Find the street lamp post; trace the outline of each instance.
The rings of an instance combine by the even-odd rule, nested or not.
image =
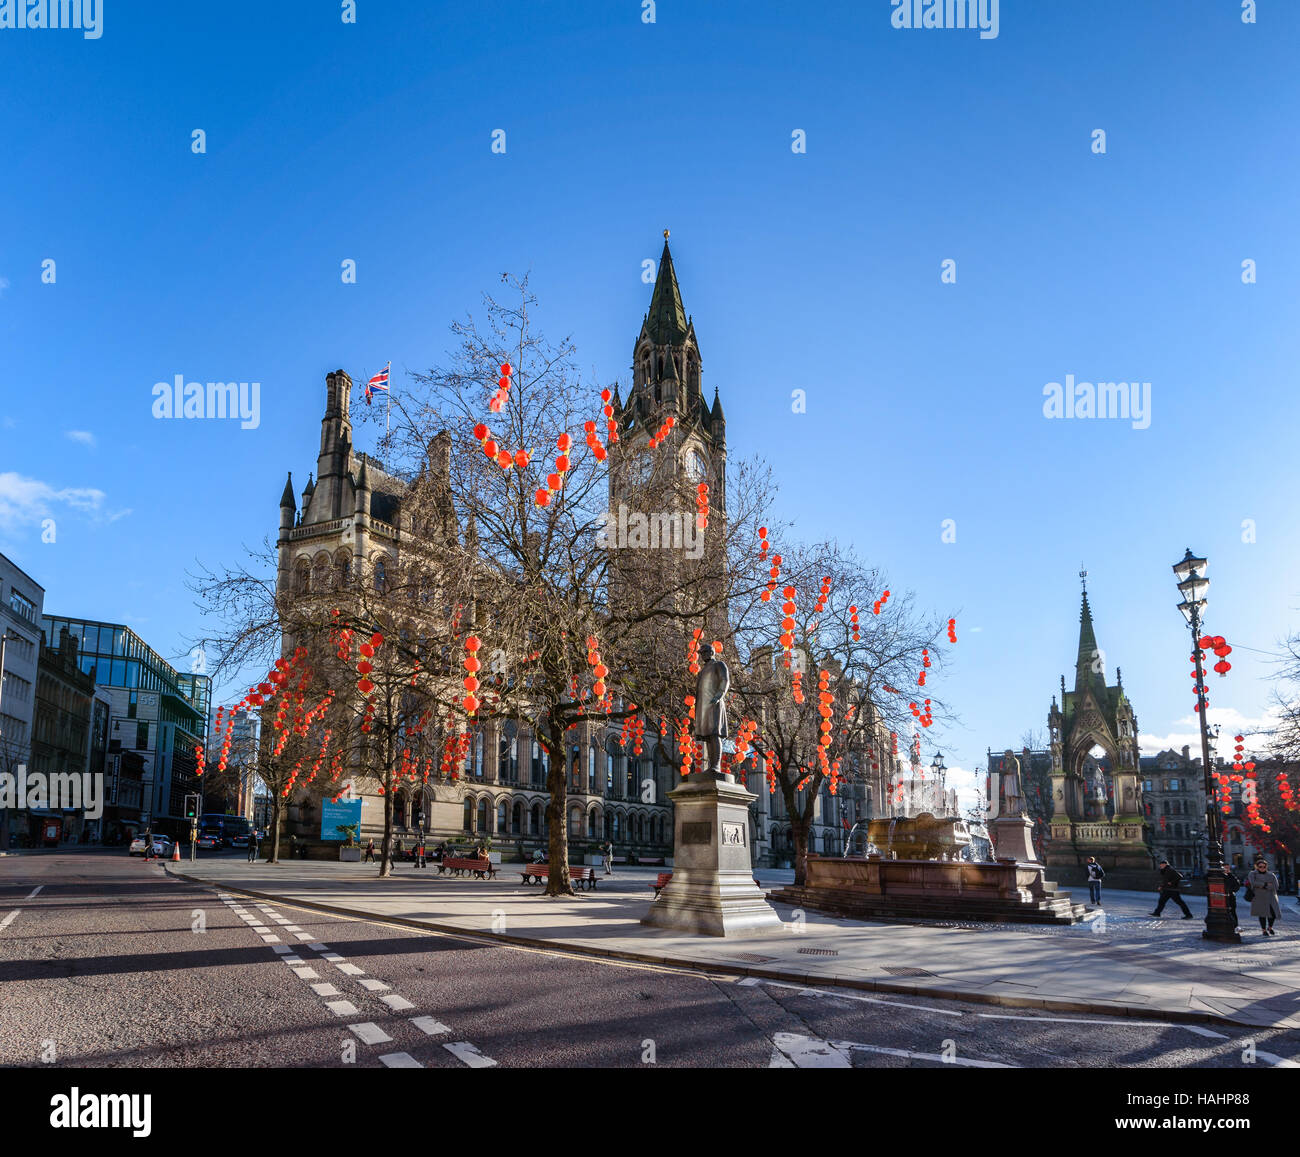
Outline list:
[[[1178,607],[1189,624],[1193,640],[1193,659],[1195,664],[1197,708],[1203,760],[1204,785],[1206,794],[1207,857],[1206,861],[1207,903],[1204,938],[1226,943],[1241,943],[1241,938],[1229,913],[1222,853],[1219,818],[1212,788],[1209,736],[1203,655],[1199,645],[1201,634],[1201,617],[1208,603],[1205,596],[1209,585],[1206,559],[1195,557],[1188,547],[1183,559],[1172,566],[1184,601]]]

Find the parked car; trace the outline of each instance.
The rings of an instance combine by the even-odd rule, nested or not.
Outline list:
[[[234,836],[231,841],[231,846],[235,848],[248,848],[249,836]]]
[[[172,842],[169,838],[163,835],[153,835],[153,855],[158,856],[165,856],[170,855]],[[138,836],[132,840],[129,848],[129,856],[139,855],[144,856],[146,849],[146,839],[142,836]]]
[[[223,842],[219,835],[211,833],[203,833],[197,839],[196,844],[198,848],[203,849],[218,850],[223,846]]]

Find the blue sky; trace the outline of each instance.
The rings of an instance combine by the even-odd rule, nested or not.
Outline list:
[[[216,565],[275,530],[286,468],[300,489],[315,461],[326,372],[341,366],[360,379],[392,360],[395,376],[439,362],[451,344],[447,329],[508,271],[530,271],[549,331],[574,334],[582,366],[624,381],[649,290],[640,273],[671,227],[675,264],[702,349],[705,386],[721,390],[732,456],[760,452],[778,467],[781,508],[807,538],[840,535],[937,611],[956,611],[960,636],[941,684],[962,718],[937,738],[950,764],[968,769],[1036,727],[1075,652],[1081,560],[1109,669],[1120,664],[1148,744],[1193,741],[1187,638],[1169,568],[1188,545],[1211,558],[1211,628],[1238,647],[1231,676],[1213,680],[1213,719],[1259,721],[1270,693],[1265,655],[1300,619],[1292,455],[1296,425],[1297,91],[1300,4],[1260,0],[1258,25],[1242,25],[1236,0],[1002,0],[996,40],[957,30],[893,30],[888,0],[820,4],[663,0],[647,25],[638,0],[450,4],[360,0],[356,25],[344,25],[335,1],[233,6],[106,2],[100,40],[69,31],[0,30],[0,548],[47,586],[47,611],[129,622],[162,653],[179,656],[203,629],[184,579],[198,559]],[[174,378],[261,382],[261,425],[152,419],[152,386]],[[1151,382],[1151,423],[1044,419],[1042,388],[1064,378]],[[791,390],[807,391],[807,413],[791,414]],[[340,262],[357,261],[357,284],[342,284]],[[1241,283],[1244,259],[1258,262],[1258,284]],[[957,284],[940,283],[943,260],[957,261]],[[41,543],[43,517],[56,518],[57,541]],[[490,152],[492,130],[506,130],[506,155]],[[192,130],[206,131],[207,154],[191,153]],[[56,261],[57,283],[41,284],[43,260]],[[1106,155],[1091,150],[1095,128],[1107,131]],[[807,153],[791,152],[793,130],[805,130]]]

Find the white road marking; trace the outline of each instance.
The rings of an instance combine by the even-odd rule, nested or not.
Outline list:
[[[416,1007],[414,1003],[399,995],[393,994],[379,996],[379,999],[395,1011],[404,1011]]]
[[[1100,1025],[1115,1025],[1114,1020],[1027,1016],[1011,1014],[997,1014],[977,1013],[975,1016],[986,1019],[1004,1019],[1026,1021],[1039,1021],[1047,1023],[1066,1023]],[[1149,1022],[1124,1020],[1125,1027],[1188,1027],[1183,1025],[1175,1025],[1164,1022]]]
[[[831,1046],[828,1042],[797,1034],[778,1033],[772,1038],[776,1049],[790,1060],[790,1067],[805,1068],[852,1068],[847,1053]]]
[[[1227,1034],[1217,1032],[1198,1026],[1187,1024],[1183,1024],[1181,1027],[1195,1034],[1209,1038],[1220,1039],[1230,1039]]]
[[[360,976],[364,975],[364,970],[353,964],[345,962],[335,963],[338,970],[348,975],[356,976]]]
[[[352,1016],[358,1013],[357,1008],[350,1002],[343,1000],[325,1002],[327,1007],[337,1016]]]
[[[795,1068],[794,1063],[777,1048],[774,1047],[772,1053],[769,1064],[769,1068]]]
[[[268,926],[260,924],[255,924],[251,926],[253,931],[259,934],[265,934],[271,932]]]
[[[310,986],[319,996],[326,997],[339,995],[339,990],[332,984],[321,982],[323,983],[311,984]]]
[[[0,923],[0,930],[7,928],[16,918],[20,913],[22,909],[11,911]]]
[[[322,953],[329,951],[329,947],[317,941],[308,944],[307,947],[314,951]],[[303,938],[310,940],[311,938],[310,934],[305,934]]]
[[[291,947],[288,945],[281,944],[273,946],[273,951],[279,954],[285,954],[291,952]]]
[[[287,932],[291,932],[298,933],[302,931],[299,926],[292,924],[285,924],[283,929]]]
[[[381,1055],[378,1059],[386,1066],[390,1068],[424,1068],[422,1064],[406,1052],[400,1052],[391,1054]]]
[[[369,991],[381,991],[390,987],[387,983],[373,978],[364,978],[358,982]]]
[[[268,933],[261,936],[262,940],[269,944],[275,944],[280,943],[280,938],[276,935]]]
[[[303,967],[294,967],[293,971],[300,979],[309,980],[319,979],[319,974],[313,969],[304,965]]]
[[[345,957],[331,951],[332,952],[325,952],[321,954],[324,959],[333,963],[337,964],[344,961]]]
[[[29,901],[36,897],[43,889],[43,884],[34,888],[33,890],[25,899]]]
[[[468,1066],[474,1068],[495,1067],[497,1062],[483,1054],[470,1042],[445,1043],[443,1047]]]
[[[409,1022],[428,1035],[438,1035],[451,1032],[450,1028],[430,1016],[411,1017]]]
[[[314,935],[310,933],[298,932],[296,934],[296,938],[301,941],[310,941]],[[307,945],[310,947],[316,947],[313,945]]]
[[[372,1045],[390,1041],[394,1039],[372,1022],[362,1022],[346,1026],[364,1043]]]
[[[303,963],[302,958],[296,955],[291,954],[278,957],[281,961],[287,964],[294,965]]]
[[[1262,1051],[1256,1051],[1256,1057],[1263,1059],[1273,1064],[1274,1067],[1287,1068],[1300,1068],[1300,1063],[1286,1059],[1271,1053]]]
[[[915,1005],[862,995],[844,990],[827,990],[808,987],[756,977],[746,977],[737,982],[743,986],[755,986],[761,984],[791,990],[805,996],[824,997],[884,1005],[889,1007],[910,1009],[954,1017],[966,1015],[962,1012]]]

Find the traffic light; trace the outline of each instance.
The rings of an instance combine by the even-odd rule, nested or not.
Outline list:
[[[193,819],[197,818],[200,798],[197,794],[188,794],[185,796],[184,807],[185,818],[189,819]]]

